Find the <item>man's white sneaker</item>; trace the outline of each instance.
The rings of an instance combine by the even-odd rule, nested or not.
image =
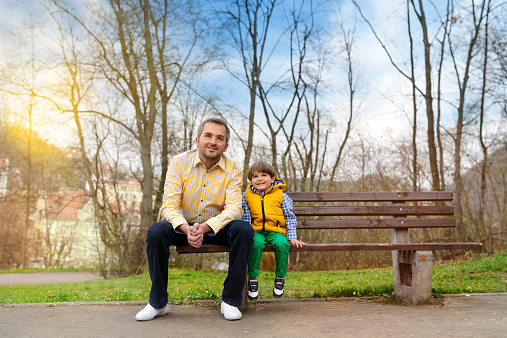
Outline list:
[[[145,321],[154,319],[156,316],[160,316],[165,315],[169,313],[169,304],[167,304],[164,308],[158,309],[157,309],[153,307],[149,304],[147,304],[145,308],[144,308],[136,314],[135,319],[139,321]]]
[[[242,315],[238,308],[230,305],[222,301],[221,306],[221,313],[223,314],[225,319],[230,320],[238,320],[242,318]]]

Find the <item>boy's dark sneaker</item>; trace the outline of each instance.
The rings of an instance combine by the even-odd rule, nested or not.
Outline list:
[[[284,278],[276,277],[275,278],[273,292],[273,296],[277,298],[282,297],[284,293]]]
[[[248,286],[248,299],[253,300],[257,300],[259,297],[258,287],[258,283],[257,279],[249,279]]]

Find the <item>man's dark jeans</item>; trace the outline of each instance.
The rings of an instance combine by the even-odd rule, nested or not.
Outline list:
[[[203,240],[203,244],[207,244],[230,245],[229,258],[229,266],[228,275],[224,282],[224,287],[222,295],[222,300],[228,304],[234,306],[239,307],[242,302],[242,291],[246,281],[246,274],[248,261],[250,256],[253,243],[253,230],[250,224],[246,221],[237,220],[231,222],[227,225],[215,235],[205,234]],[[185,234],[179,232],[175,232],[172,225],[166,221],[161,221],[152,225],[147,233],[147,254],[150,276],[152,283],[149,302],[151,306],[158,309],[163,308],[168,302],[168,294],[167,290],[168,278],[168,261],[170,253],[169,248],[172,245],[180,246],[189,245]]]

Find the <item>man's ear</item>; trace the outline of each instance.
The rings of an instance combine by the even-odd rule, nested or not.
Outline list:
[[[199,144],[199,137],[196,137],[195,142],[195,143],[198,148]]]
[[[226,143],[226,145],[224,149],[224,153],[228,148],[228,143]]]

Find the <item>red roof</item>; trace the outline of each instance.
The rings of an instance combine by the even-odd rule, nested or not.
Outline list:
[[[88,202],[91,198],[85,191],[81,190],[79,191],[66,191],[61,193],[51,194],[47,194],[48,210],[48,216],[56,219],[67,220],[78,220],[78,211],[82,209]]]

